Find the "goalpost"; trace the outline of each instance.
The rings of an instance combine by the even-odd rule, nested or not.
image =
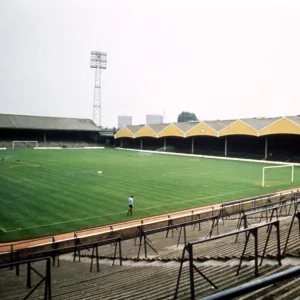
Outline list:
[[[15,149],[18,144],[20,144],[24,145],[24,144],[28,147],[29,144],[33,144],[32,148],[37,147],[38,147],[38,141],[13,141],[12,144],[12,149]]]
[[[284,164],[286,165],[272,166],[263,167],[262,176],[262,187],[266,186],[265,185],[265,183],[266,171],[267,171],[271,169],[284,168],[290,167],[291,169],[291,182],[294,182],[294,165],[292,164]]]

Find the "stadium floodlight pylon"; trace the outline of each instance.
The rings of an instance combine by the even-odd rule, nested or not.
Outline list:
[[[15,149],[17,144],[27,144],[31,143],[29,144],[34,144],[33,148],[36,147],[37,149],[38,145],[38,141],[13,141],[12,144],[12,149]]]
[[[267,170],[272,169],[278,168],[291,167],[291,182],[294,182],[294,164],[283,164],[285,165],[271,166],[263,167],[262,176],[262,187],[265,187],[265,174]]]
[[[107,63],[107,53],[96,51],[91,51],[90,66],[91,68],[95,69],[95,82],[94,93],[93,114],[93,120],[97,126],[101,127],[101,71],[102,69],[106,69]]]

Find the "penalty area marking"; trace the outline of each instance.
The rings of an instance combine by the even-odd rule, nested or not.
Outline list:
[[[7,233],[26,230],[31,229],[57,225],[62,224],[70,223],[74,222],[87,220],[94,219],[101,217],[105,217],[119,215],[124,215],[124,210],[121,212],[108,214],[89,217],[58,222],[41,225],[33,226],[25,228],[20,228],[6,231],[6,234]],[[184,201],[171,202],[174,204],[175,203],[181,203],[192,202],[194,201],[208,199],[237,193],[238,192],[243,192],[248,191],[257,190],[257,188],[248,189],[237,191],[219,194],[209,196],[205,197],[201,197]],[[157,205],[145,208],[146,209],[139,209],[139,211],[147,211],[147,210],[159,207],[167,206],[170,204],[164,204],[162,205]],[[188,209],[183,209],[186,210]],[[172,212],[175,213],[177,212]]]

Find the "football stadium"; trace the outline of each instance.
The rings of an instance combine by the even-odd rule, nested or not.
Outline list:
[[[0,249],[1,299],[21,299],[25,298],[64,299],[67,295],[73,299],[176,299],[234,299],[233,294],[244,299],[260,299],[266,295],[280,299],[294,299],[299,294],[297,282],[298,263],[300,214],[298,209],[300,180],[300,116],[270,118],[187,122],[152,125],[127,126],[115,131],[102,131],[91,120],[2,114],[0,118],[0,174],[1,208]],[[134,208],[132,216],[128,216],[127,198],[134,196]]]
[[[57,0],[1,0],[0,8],[0,300],[226,300],[300,300],[300,44],[297,38],[300,26],[300,2],[287,0],[270,1],[174,0],[153,1]]]

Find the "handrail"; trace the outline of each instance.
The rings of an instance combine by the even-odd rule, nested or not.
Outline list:
[[[22,260],[14,262],[0,264],[0,269],[16,267],[16,275],[19,276],[19,266],[22,265],[27,264],[27,268],[26,288],[31,289],[28,293],[24,298],[24,299],[28,299],[34,292],[43,282],[45,283],[44,292],[44,300],[51,300],[51,261],[50,257],[45,257],[41,258],[31,259]],[[45,275],[43,275],[35,269],[32,265],[34,263],[40,261],[46,261],[46,266]],[[31,271],[33,271],[41,278],[39,282],[35,284],[34,288],[33,286],[32,288]]]
[[[266,208],[260,210],[247,213],[249,211],[247,210],[242,210],[244,211],[240,212],[247,216],[256,215],[254,214],[262,213],[268,211],[270,211],[277,208],[277,209],[280,208],[287,207],[287,206],[300,203],[300,200],[298,199],[294,201],[286,200],[275,202],[263,205],[259,207],[255,207],[258,208],[268,207]],[[280,205],[280,203],[287,202],[287,201],[291,201],[288,203],[282,204]],[[277,205],[278,203],[279,205]],[[271,206],[269,207],[267,206]]]
[[[199,300],[213,300],[232,299],[246,294],[251,292],[268,286],[272,284],[280,282],[291,278],[300,275],[300,266],[296,266],[275,274],[259,279],[251,281],[247,283],[228,289],[214,294],[203,298],[199,298]]]
[[[270,210],[274,208],[278,203],[279,205],[278,207],[280,208],[281,206],[288,205],[299,202],[298,197],[297,198],[293,200],[289,199],[284,200],[284,199],[277,201],[272,202],[257,206],[245,209],[242,210],[241,213],[249,215],[255,214],[263,211],[263,210]],[[290,202],[285,204],[280,205],[281,203],[285,203],[283,202]],[[271,206],[270,208],[265,208],[268,207]],[[259,210],[261,211],[255,211],[258,210]],[[262,210],[260,210],[260,209],[264,209]],[[249,212],[251,213],[248,213]]]
[[[122,256],[121,241],[122,241],[121,237],[115,237],[104,240],[82,244],[80,242],[80,238],[74,239],[75,243],[73,246],[70,246],[58,248],[55,246],[59,243],[53,244],[53,249],[50,249],[38,252],[30,253],[27,257],[43,257],[48,256],[52,257],[53,262],[52,263],[53,267],[55,264],[55,260],[57,259],[58,266],[60,265],[60,261],[59,256],[64,253],[73,251],[73,260],[74,262],[77,256],[80,262],[81,257],[80,251],[85,249],[89,251],[90,248],[92,248],[91,260],[90,271],[92,271],[93,265],[93,260],[96,259],[96,264],[97,272],[101,271],[100,270],[99,265],[99,252],[98,247],[103,245],[114,244],[113,266],[115,262],[117,250],[119,247],[119,262],[122,267]]]
[[[256,196],[242,199],[231,201],[226,202],[221,204],[221,207],[224,207],[236,204],[239,204],[250,201],[262,199],[272,197],[277,194],[275,193],[268,193],[270,194],[265,194],[260,196]]]
[[[5,263],[1,263],[0,265],[0,269],[2,269],[12,267],[19,265],[23,265],[24,264],[37,262],[46,260],[50,260],[50,257],[46,256],[48,257],[36,258],[27,259],[23,260],[14,262]]]
[[[118,242],[122,239],[119,237],[114,237],[116,238],[112,238],[104,240],[87,243],[83,244],[79,244],[72,246],[58,248],[50,249],[38,252],[35,252],[28,255],[32,257],[35,256],[44,255],[49,254],[47,255],[57,254],[62,251],[77,250],[83,248],[89,248],[95,246],[95,247],[109,244],[113,242]]]
[[[213,216],[205,218],[197,219],[190,221],[179,223],[174,224],[157,228],[147,230],[143,231],[148,235],[149,234],[153,234],[161,232],[172,229],[175,229],[179,227],[193,225],[204,222],[206,222],[214,220],[220,218],[220,215],[216,215],[218,216]],[[142,225],[146,225],[148,224],[144,224]]]
[[[210,238],[205,239],[201,239],[189,242],[188,244],[192,246],[194,246],[202,243],[220,239],[225,237],[229,237],[240,233],[250,232],[248,231],[255,229],[259,229],[266,226],[270,226],[275,224],[279,224],[279,221],[277,220],[269,222],[268,222],[253,226],[245,229],[237,230],[230,231],[220,235],[210,237]]]
[[[201,239],[194,241],[189,242],[183,249],[180,266],[178,274],[176,287],[174,297],[174,299],[177,299],[178,292],[181,278],[182,274],[183,264],[185,260],[185,254],[188,253],[189,280],[190,286],[190,293],[191,299],[195,299],[195,289],[194,270],[205,279],[213,288],[218,289],[218,288],[206,275],[202,273],[199,269],[194,263],[193,247],[202,243],[212,241],[231,236],[236,235],[240,233],[246,233],[246,238],[245,243],[238,267],[236,275],[238,275],[240,271],[249,240],[251,234],[254,238],[254,268],[255,276],[258,277],[259,275],[259,268],[258,259],[259,255],[258,244],[258,231],[259,229],[267,226],[269,229],[267,238],[264,246],[263,253],[261,259],[260,266],[262,263],[264,258],[272,228],[274,226],[276,230],[277,244],[277,257],[278,265],[281,266],[280,234],[280,220],[269,222],[240,230],[236,230],[220,235],[211,237],[207,239]]]

